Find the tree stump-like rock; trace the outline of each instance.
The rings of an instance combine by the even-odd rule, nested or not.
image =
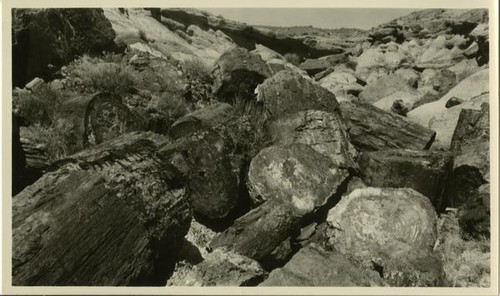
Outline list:
[[[313,211],[326,203],[329,197],[333,196],[341,184],[349,175],[348,171],[333,164],[328,157],[322,155],[309,146],[302,144],[292,144],[283,146],[271,146],[264,149],[251,161],[248,176],[248,183],[251,197],[256,204],[269,200],[276,199],[291,205],[298,213],[304,215]]]
[[[437,238],[436,213],[428,198],[409,188],[398,189],[369,187],[355,190],[345,197],[328,213],[327,222],[329,226],[327,230],[328,244],[342,254],[359,260],[363,266],[368,267],[378,266],[385,278],[391,285],[404,286],[416,284],[415,280],[420,279],[419,285],[432,286],[441,284],[442,267],[439,260],[433,255],[433,248]]]
[[[12,268],[13,286],[90,286],[159,285],[173,264],[176,251],[188,230],[191,216],[186,189],[175,168],[162,160],[156,151],[163,138],[150,133],[130,133],[93,147],[53,164],[39,180],[25,189],[13,198],[12,213]]]

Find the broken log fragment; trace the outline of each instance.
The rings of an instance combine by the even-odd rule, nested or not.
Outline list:
[[[436,136],[435,132],[418,124],[407,121],[402,117],[393,113],[385,111],[368,104],[354,101],[350,102],[345,101],[340,103],[340,108],[343,116],[346,121],[347,128],[352,144],[360,151],[374,151],[393,148],[411,149],[418,150],[428,150],[431,146]]]
[[[375,187],[411,188],[429,198],[432,203],[437,210],[443,210],[446,206],[443,196],[445,186],[453,167],[453,157],[451,153],[442,152],[400,149],[391,149],[362,153],[358,159],[361,175],[363,180],[367,185]]]
[[[164,285],[165,275],[173,267],[175,253],[188,229],[191,217],[186,190],[177,170],[163,161],[156,153],[162,138],[151,133],[130,133],[86,150],[53,164],[39,180],[25,189],[13,198],[12,213],[12,277],[14,286],[85,286]]]
[[[253,259],[257,261],[267,268],[266,264],[271,253],[294,233],[300,230],[300,216],[296,214],[296,210],[291,205],[275,199],[266,202],[236,220],[233,225],[226,230],[215,237],[210,246],[213,249],[220,247],[224,247],[235,252]]]

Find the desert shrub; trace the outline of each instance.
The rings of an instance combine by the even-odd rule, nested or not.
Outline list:
[[[117,57],[112,55],[106,55],[105,59],[101,58],[94,58],[84,55],[84,56],[71,63],[66,70],[70,79],[76,81],[90,92],[100,91],[105,92],[109,92],[123,94],[131,93],[135,90],[136,80],[132,69],[126,67],[124,63],[116,63]],[[112,60],[114,62],[108,62],[108,60]]]
[[[65,157],[69,154],[71,154],[71,138],[75,136],[66,126],[60,126],[56,127],[55,125],[49,126],[43,126],[36,124],[27,128],[21,128],[21,136],[29,140],[30,142],[38,144],[43,144],[45,148],[45,154],[49,163],[52,163]]]
[[[244,152],[249,159],[251,159],[263,148],[270,144],[271,140],[267,129],[267,125],[269,120],[269,114],[264,109],[263,104],[241,97],[237,97],[233,100],[232,104],[236,114],[239,118],[236,124],[237,126],[235,135],[232,135],[235,151],[240,152]]]
[[[451,212],[440,216],[438,228],[438,243],[436,250],[440,256],[442,261],[445,274],[450,285],[454,287],[489,287],[490,283],[490,239],[485,237],[475,240],[464,240],[461,234],[458,219],[458,213]]]
[[[163,93],[163,95],[155,98],[149,108],[152,109],[164,117],[168,123],[169,126],[175,122],[176,120],[192,111],[192,108],[190,104],[186,102],[182,96],[168,93]]]
[[[198,58],[193,58],[183,62],[182,67],[186,75],[188,82],[188,88],[186,92],[192,101],[208,100],[212,97],[211,92],[211,87],[213,82],[211,74],[211,69]]]
[[[288,53],[284,54],[285,59],[290,63],[296,66],[297,66],[301,63],[301,59],[297,54],[293,53]]]
[[[59,93],[48,86],[44,84],[39,87],[31,93],[21,93],[13,99],[13,110],[22,120],[23,125],[32,125],[37,124],[43,126],[50,126],[55,120],[55,111],[60,104],[60,98]]]

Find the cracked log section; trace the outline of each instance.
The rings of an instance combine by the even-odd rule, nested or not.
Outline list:
[[[353,102],[341,102],[340,107],[342,114],[346,120],[347,129],[352,143],[358,151],[375,151],[393,148],[397,148],[419,150],[426,150],[430,148],[436,136],[436,132],[420,125],[407,121],[403,117],[393,113],[382,110],[369,104],[352,101]]]
[[[182,180],[176,179],[179,174],[175,169],[164,162],[155,152],[164,139],[151,133],[130,133],[81,152],[52,165],[44,176],[13,198],[13,226],[12,267],[13,285],[34,286],[97,285],[115,286],[124,285],[162,285],[173,266],[175,253],[188,229],[191,218],[187,195]]]

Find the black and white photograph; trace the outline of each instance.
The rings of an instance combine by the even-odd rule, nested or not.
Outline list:
[[[491,51],[490,26],[498,33],[498,12],[487,5],[470,8],[374,7],[171,7],[160,7],[3,7],[10,20],[5,48],[12,60],[3,62],[11,79],[2,81],[10,96],[4,98],[4,119],[4,134],[10,137],[8,167],[10,195],[4,196],[3,211],[9,218],[3,246],[9,253],[6,272],[12,289],[27,287],[161,287],[166,295],[183,287],[284,287],[283,294],[297,287],[348,288],[486,288],[483,294],[497,287],[497,234],[498,166],[496,156],[498,126],[490,125],[490,114],[498,120],[498,93],[492,92],[498,59]]]

